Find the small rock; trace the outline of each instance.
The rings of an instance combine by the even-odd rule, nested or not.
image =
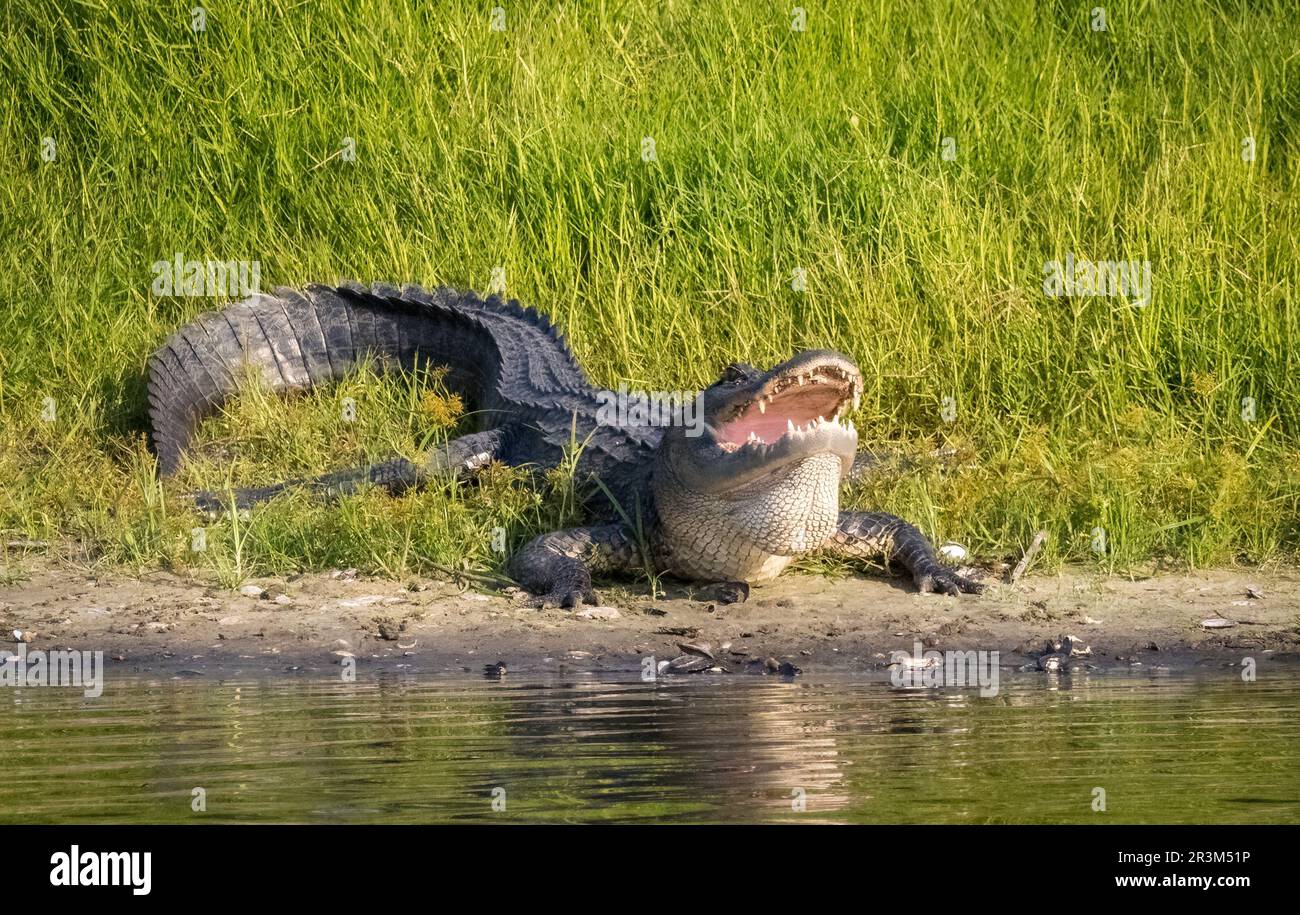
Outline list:
[[[578,660],[587,659],[593,657],[592,653],[584,650],[572,650],[567,653],[570,658]]]
[[[1234,627],[1239,624],[1235,621],[1220,617],[1213,617],[1202,620],[1201,624],[1204,629],[1224,629]]]
[[[609,607],[586,607],[574,613],[575,618],[583,620],[613,620],[621,617],[620,611],[615,608]]]
[[[393,621],[388,619],[378,620],[378,634],[380,639],[387,641],[397,641],[399,638],[399,626]]]
[[[239,593],[244,596],[255,599],[261,599],[267,597],[267,591],[263,588],[259,586],[250,584],[239,588]]]
[[[278,605],[284,606],[292,604],[293,600],[285,594],[279,594],[274,598],[273,602]]]
[[[223,617],[218,620],[218,625],[225,626],[230,626],[242,622],[242,618],[237,615],[232,615],[230,616]]]
[[[696,627],[661,627],[655,630],[655,634],[693,638],[698,635],[700,630]]]
[[[335,640],[333,644],[333,649],[346,651],[351,649],[352,645],[348,640],[340,638]]]
[[[350,599],[338,600],[338,606],[350,609],[357,609],[378,604],[382,604],[386,605],[395,601],[383,595],[368,595]],[[401,602],[400,598],[395,602]]]
[[[1256,600],[1262,600],[1264,597],[1262,590],[1256,586],[1253,585],[1247,586],[1246,591],[1247,597]]]
[[[722,604],[742,603],[748,600],[750,593],[749,585],[745,582],[727,582],[719,588],[717,600]]]
[[[328,577],[333,580],[341,580],[348,581],[355,580],[359,570],[354,568],[350,568],[345,570],[332,570],[328,573]]]
[[[19,629],[14,629],[12,632],[12,636],[15,642],[26,643],[31,643],[33,632]]]
[[[711,643],[701,641],[692,641],[677,642],[678,648],[682,651],[689,654],[693,654],[710,660],[714,660]]]

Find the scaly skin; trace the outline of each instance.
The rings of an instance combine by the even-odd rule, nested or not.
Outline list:
[[[465,395],[481,420],[481,429],[434,449],[420,465],[399,458],[368,467],[236,492],[240,508],[300,485],[334,497],[373,484],[397,494],[437,477],[471,477],[493,461],[544,468],[557,466],[574,440],[583,443],[575,473],[581,479],[601,482],[587,508],[593,524],[539,536],[514,553],[509,570],[541,606],[569,607],[598,601],[591,576],[643,571],[647,562],[657,571],[696,581],[745,583],[773,578],[798,556],[817,552],[902,566],[920,590],[952,595],[982,589],[943,566],[920,530],[889,514],[838,511],[840,485],[869,462],[856,454],[857,432],[839,420],[855,406],[863,382],[849,357],[829,351],[806,351],[765,373],[746,365],[730,365],[702,396],[704,428],[611,425],[600,414],[601,400],[548,319],[517,304],[453,290],[347,284],[336,287],[310,286],[302,292],[285,288],[200,317],[175,333],[149,360],[149,386],[154,437],[163,474],[176,470],[195,424],[233,394],[244,363],[251,363],[273,390],[297,391],[334,380],[364,356],[401,369],[420,361],[448,366],[447,383]],[[200,493],[195,502],[211,512],[228,506],[214,494]],[[625,521],[638,520],[641,542]]]

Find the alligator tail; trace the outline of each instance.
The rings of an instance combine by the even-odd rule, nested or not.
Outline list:
[[[562,338],[544,317],[515,303],[445,288],[427,291],[417,288],[347,284],[337,287],[309,285],[302,292],[278,287],[272,295],[258,295],[219,311],[204,313],[178,330],[151,356],[147,367],[152,435],[162,475],[175,472],[198,422],[221,406],[238,388],[248,365],[275,392],[303,391],[336,380],[362,359],[375,358],[382,367],[409,369],[419,361],[448,366],[447,386],[463,394],[479,412],[483,429],[498,425],[500,391],[511,375],[542,377],[556,390],[582,390],[587,383]],[[540,361],[547,371],[535,369]]]

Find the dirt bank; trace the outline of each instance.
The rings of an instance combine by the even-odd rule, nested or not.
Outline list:
[[[1235,665],[1248,655],[1261,665],[1300,660],[1300,570],[1213,571],[1135,579],[1108,577],[1077,569],[1023,579],[1016,587],[994,583],[986,596],[957,598],[915,594],[902,579],[860,576],[838,580],[796,574],[754,589],[744,603],[722,604],[705,590],[671,586],[666,596],[650,601],[643,589],[605,585],[602,608],[540,611],[523,607],[517,595],[461,591],[455,583],[423,579],[398,583],[338,571],[251,582],[265,594],[234,592],[161,571],[137,578],[121,572],[90,572],[43,561],[25,563],[26,579],[0,587],[0,631],[12,649],[16,629],[31,649],[74,648],[104,651],[109,670],[214,676],[328,673],[350,655],[362,667],[418,673],[480,671],[501,660],[514,672],[570,669],[639,671],[647,654],[663,661],[682,654],[677,644],[690,638],[709,643],[719,665],[733,673],[761,673],[768,657],[811,671],[822,670],[879,671],[894,649],[911,650],[916,638],[929,647],[998,649],[1006,666],[1032,665],[1045,640],[1069,633],[1093,648],[1088,663],[1104,668],[1173,669]],[[1207,630],[1201,622],[1219,616],[1238,622],[1234,627]]]

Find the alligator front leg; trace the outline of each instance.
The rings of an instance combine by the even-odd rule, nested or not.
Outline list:
[[[884,513],[858,512],[840,512],[837,529],[825,549],[832,554],[848,558],[873,559],[901,565],[910,572],[919,591],[950,594],[978,593],[984,590],[983,585],[958,575],[940,562],[931,544],[917,528],[898,517]]]
[[[622,525],[610,524],[559,531],[536,537],[515,554],[510,564],[510,574],[535,596],[530,605],[541,608],[552,607],[570,608],[580,606],[583,602],[595,604],[600,601],[590,582],[592,573],[631,571],[637,567],[638,550],[631,532]]]

